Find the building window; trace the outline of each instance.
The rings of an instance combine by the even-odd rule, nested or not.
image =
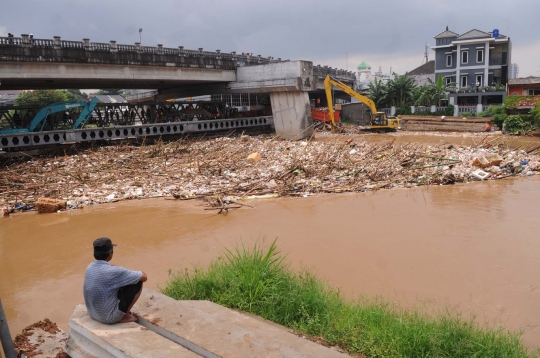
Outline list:
[[[447,67],[451,67],[452,65],[452,55],[447,55],[446,58],[446,65]]]
[[[482,77],[484,76],[480,75],[476,75],[476,83],[478,86],[482,86]]]
[[[461,87],[467,87],[467,75],[463,75],[462,77],[461,75],[461,83],[460,81]]]
[[[462,60],[462,64],[467,64],[468,62],[468,51],[462,51]]]
[[[452,77],[445,77],[445,84],[448,85],[452,83]]]
[[[529,88],[528,90],[528,94],[531,95],[540,95],[540,88]]]
[[[484,59],[484,50],[478,50],[477,53],[477,63],[482,63]]]

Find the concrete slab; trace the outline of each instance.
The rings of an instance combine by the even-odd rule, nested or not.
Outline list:
[[[150,289],[143,289],[140,299],[136,304],[133,311],[140,315],[140,323],[148,326],[150,330],[159,329],[166,332],[168,339],[180,338],[223,358],[234,357],[287,357],[296,358],[319,357],[346,357],[347,355],[299,337],[281,328],[207,301],[178,301]]]
[[[66,352],[73,358],[105,358],[168,357],[191,358],[200,356],[136,323],[129,323],[106,325],[93,320],[88,316],[85,305],[78,305],[69,321],[69,335],[66,345]]]

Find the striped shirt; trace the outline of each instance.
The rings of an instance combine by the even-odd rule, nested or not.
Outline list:
[[[87,310],[90,317],[98,322],[110,324],[118,322],[123,316],[124,312],[120,311],[118,307],[119,301],[117,294],[120,287],[137,283],[142,277],[142,272],[129,270],[118,266],[112,266],[107,261],[101,260],[94,260],[86,269],[83,291],[84,299]]]

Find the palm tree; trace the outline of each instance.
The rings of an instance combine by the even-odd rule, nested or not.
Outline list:
[[[450,90],[455,88],[456,83],[451,83],[445,84],[443,76],[439,74],[436,82],[435,83],[430,79],[428,79],[429,83],[428,85],[431,89],[432,95],[432,99],[436,102],[438,106],[441,106],[441,100],[444,100],[448,98],[448,93]]]
[[[392,104],[397,107],[401,107],[413,104],[414,94],[416,87],[415,81],[413,78],[409,78],[407,73],[401,76],[393,73],[394,78],[389,81],[387,85],[388,87],[388,96],[391,100]]]
[[[368,84],[368,91],[367,96],[375,103],[378,108],[384,107],[388,105],[388,88],[386,84],[376,78],[375,77],[374,81]]]
[[[443,76],[439,75],[436,82],[434,82],[428,78],[428,84],[422,86],[417,94],[417,98],[414,105],[429,105],[436,104],[437,106],[441,106],[441,101],[448,98],[448,92],[455,88],[456,83],[451,83],[445,84]]]

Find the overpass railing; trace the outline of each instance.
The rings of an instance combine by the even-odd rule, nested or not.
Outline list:
[[[318,65],[313,67],[313,75],[320,78],[324,78],[328,75],[338,80],[343,81],[350,81],[355,82],[356,76],[354,72],[337,69],[329,68],[331,67]]]
[[[138,42],[133,45],[123,44],[117,44],[115,40],[108,43],[90,42],[89,38],[81,41],[74,41],[62,40],[58,35],[51,39],[35,39],[23,33],[20,37],[0,37],[0,61],[32,61],[55,62],[83,62],[121,64],[132,64],[162,66],[171,66],[174,62],[175,66],[206,67],[228,69],[234,69],[240,66],[256,65],[288,61],[280,58],[266,57],[249,53],[223,53],[219,50],[213,51],[205,51],[201,48],[194,50],[184,49],[183,45],[176,48],[163,47],[160,43],[156,46],[143,46]],[[336,69],[320,65],[314,67],[314,76],[324,77],[328,74],[340,80],[349,81],[355,81],[355,72]]]

